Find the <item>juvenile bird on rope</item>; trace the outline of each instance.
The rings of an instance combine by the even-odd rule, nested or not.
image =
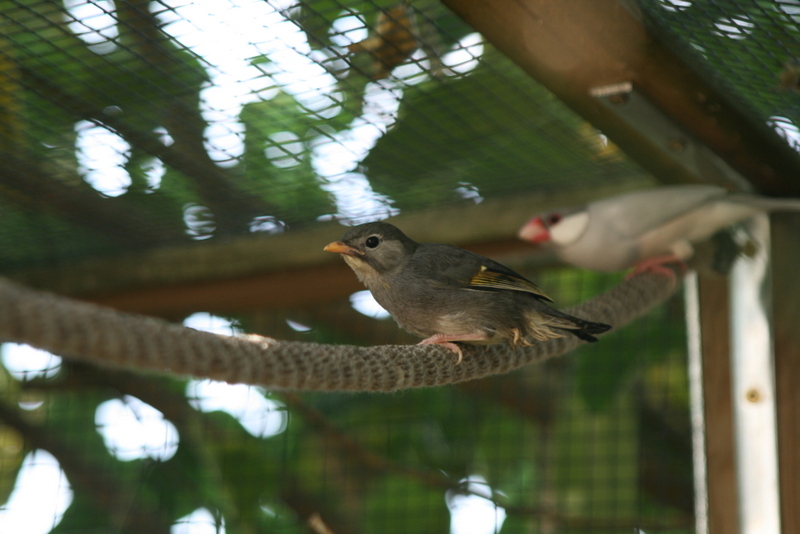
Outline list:
[[[598,341],[594,335],[606,332],[611,326],[573,317],[548,306],[545,301],[553,302],[539,287],[512,270],[490,259],[451,245],[416,243],[392,224],[377,222],[356,226],[347,231],[341,240],[328,244],[323,250],[340,254],[381,305],[390,313],[402,328],[424,339],[420,344],[439,344],[458,355],[457,365],[463,358],[462,349],[454,343],[459,341],[477,344],[489,344],[507,340],[513,346],[530,344],[530,339],[541,340],[562,337],[566,331],[588,342]]]
[[[724,188],[710,185],[680,185],[633,192],[591,202],[585,206],[552,211],[532,218],[519,231],[519,238],[549,248],[565,263],[582,268],[599,271],[614,271],[636,266],[636,272],[649,270],[660,271],[665,263],[688,260],[694,254],[693,244],[707,239],[721,229],[760,213],[774,211],[800,211],[800,200],[773,198],[741,193],[728,193]]]

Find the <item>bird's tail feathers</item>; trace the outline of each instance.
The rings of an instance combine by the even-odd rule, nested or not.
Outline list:
[[[760,209],[766,211],[800,211],[800,199],[794,198],[780,198],[768,197],[744,194],[732,194],[725,198],[731,201]]]
[[[530,328],[533,332],[533,337],[540,339],[539,334],[546,330],[552,334],[545,337],[562,337],[549,329],[553,328],[568,332],[585,341],[592,342],[598,341],[595,335],[604,333],[611,329],[611,325],[586,320],[575,317],[559,311],[555,309],[549,308],[545,317],[532,318],[530,322]]]
[[[595,335],[604,333],[611,329],[611,325],[574,318],[572,318],[572,326],[562,327],[570,333],[585,341],[592,342],[598,341]]]
[[[596,342],[599,340],[592,334],[600,334],[609,330],[611,326],[606,324],[583,321],[584,327],[577,329],[568,329],[569,332],[582,340],[589,342]]]

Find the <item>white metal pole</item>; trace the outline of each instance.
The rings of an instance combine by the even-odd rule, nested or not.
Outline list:
[[[778,469],[774,363],[770,310],[770,263],[769,220],[767,215],[759,215],[750,220],[748,236],[755,243],[755,252],[749,256],[742,256],[735,262],[729,278],[731,301],[731,363],[735,445],[741,534],[779,534],[781,529]]]
[[[684,297],[687,328],[688,368],[692,438],[692,446],[695,504],[695,534],[708,534],[708,500],[706,436],[704,401],[701,335],[700,316],[699,289],[697,272],[692,271],[687,274],[684,281]]]

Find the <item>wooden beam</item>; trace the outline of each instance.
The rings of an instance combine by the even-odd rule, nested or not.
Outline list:
[[[323,304],[348,297],[352,293],[365,289],[348,266],[337,256],[333,256],[333,263],[307,266],[241,277],[155,287],[142,287],[135,290],[96,294],[82,297],[88,301],[126,311],[165,317],[174,317],[200,310],[221,313],[231,313],[272,308],[302,307]],[[505,261],[509,258],[537,253],[530,245],[515,239],[468,244],[464,247],[475,252]],[[550,256],[542,257],[542,262],[553,260]]]
[[[781,510],[781,528],[784,533],[800,532],[800,454],[800,362],[800,279],[798,275],[798,261],[800,257],[800,215],[792,214],[776,214],[772,218],[773,300],[775,369],[776,375],[778,430],[778,449],[780,472]]]
[[[615,0],[442,0],[445,4],[483,35],[490,42],[577,112],[597,127],[641,165],[666,182],[694,180],[670,162],[666,147],[655,145],[592,98],[589,93],[592,88],[629,81],[663,112],[700,142],[710,148],[746,177],[762,192],[775,195],[800,196],[800,157],[764,124],[755,122],[744,116],[727,96],[716,91],[649,32],[633,12]]]
[[[226,241],[199,243],[195,245],[151,250],[122,256],[87,260],[76,263],[10,273],[8,277],[34,287],[85,299],[124,310],[163,315],[203,310],[226,312],[272,307],[301,306],[340,298],[362,288],[352,273],[337,255],[323,252],[324,245],[339,238],[346,228],[338,223],[325,223],[305,230],[291,230],[282,235],[268,236],[258,235]],[[582,203],[594,198],[649,186],[654,182],[640,179],[577,191],[548,192],[510,198],[486,200],[482,204],[446,207],[398,216],[390,220],[419,242],[450,242],[496,258],[535,254],[536,248],[515,239],[516,230],[532,215],[547,208]]]

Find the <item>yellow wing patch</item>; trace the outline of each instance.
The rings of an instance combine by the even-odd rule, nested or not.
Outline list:
[[[488,270],[486,266],[481,266],[480,271],[470,279],[470,286],[488,288],[512,290],[532,293],[547,301],[554,302],[538,286],[526,279],[508,274],[495,271]]]

